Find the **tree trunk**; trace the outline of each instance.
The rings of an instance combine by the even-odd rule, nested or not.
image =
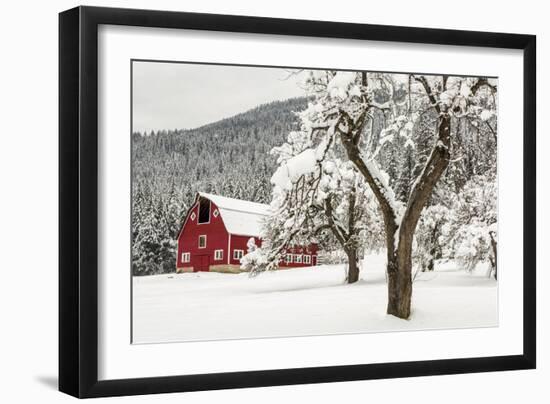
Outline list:
[[[405,319],[409,318],[411,311],[412,283],[411,272],[412,264],[408,267],[399,267],[397,256],[395,256],[395,261],[388,264],[388,306],[386,312],[397,317]],[[391,266],[392,270],[390,272],[389,270]]]
[[[497,242],[494,236],[492,231],[489,233],[491,241],[491,245],[493,256],[493,260],[491,260],[494,272],[494,277],[496,281],[497,279]]]
[[[387,314],[393,315],[399,318],[408,319],[410,315],[412,291],[412,281],[410,267],[408,271],[395,271],[388,273],[388,297]]]
[[[387,313],[403,319],[409,319],[411,308],[412,286],[412,250],[413,232],[406,237],[400,236],[400,241],[397,249],[389,246],[395,246],[395,234],[391,235],[387,234],[388,254],[388,262],[387,266],[388,278],[388,298]]]
[[[434,270],[434,259],[432,255],[427,261],[423,260],[422,259],[421,266],[421,272],[429,272]]]
[[[432,240],[432,246],[430,250],[430,257],[428,261],[427,267],[427,271],[434,271],[434,263],[435,259],[434,258],[436,254],[436,250],[435,245],[436,242],[434,237]]]
[[[436,223],[433,229],[431,235],[430,246],[430,257],[427,264],[426,270],[429,271],[433,271],[434,267],[435,257],[437,253],[436,245],[437,241],[438,228],[438,224]]]
[[[394,254],[388,254],[388,304],[387,313],[406,320],[410,315],[412,291],[412,248],[413,238],[420,215],[441,175],[448,165],[450,155],[449,151],[450,145],[450,115],[440,113],[438,129],[438,142],[432,151],[425,168],[412,190],[404,213],[397,234],[386,231],[388,247],[398,241],[397,248],[394,247]],[[398,240],[394,240],[397,235]]]
[[[357,256],[357,252],[354,248],[350,250],[346,250],[346,252],[348,259],[348,274],[347,281],[348,279],[348,284],[351,284],[357,282],[359,278],[359,269]]]
[[[427,268],[427,271],[433,271],[434,269],[434,260],[433,255],[429,260]]]

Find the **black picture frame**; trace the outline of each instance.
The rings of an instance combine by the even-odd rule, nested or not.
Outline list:
[[[176,392],[360,380],[525,369],[533,369],[536,365],[536,80],[536,36],[527,35],[403,27],[269,18],[110,8],[78,7],[59,14],[59,292],[59,390],[79,398]],[[99,24],[299,36],[413,43],[518,49],[523,51],[523,139],[524,145],[523,168],[524,183],[523,194],[523,353],[519,355],[458,359],[271,370],[98,381],[98,87],[98,28]]]

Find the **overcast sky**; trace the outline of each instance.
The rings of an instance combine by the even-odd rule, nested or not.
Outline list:
[[[133,131],[146,131],[164,129],[184,129],[195,128],[243,112],[263,103],[305,95],[298,85],[296,77],[286,78],[290,75],[287,70],[275,68],[203,65],[179,63],[133,62]]]

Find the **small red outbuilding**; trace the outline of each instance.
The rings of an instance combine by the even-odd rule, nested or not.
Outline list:
[[[241,272],[240,265],[240,259],[247,253],[249,240],[253,238],[257,246],[261,246],[260,232],[262,223],[268,215],[269,205],[204,193],[198,193],[192,206],[188,212],[178,237],[178,245],[176,269],[180,272],[214,271],[219,272]],[[297,246],[289,249],[284,260],[279,264],[280,268],[306,267],[317,265],[317,246],[313,244],[306,247]]]

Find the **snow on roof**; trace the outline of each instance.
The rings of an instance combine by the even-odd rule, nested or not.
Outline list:
[[[254,236],[259,237],[261,233],[261,228],[264,220],[269,214],[269,205],[231,198],[200,192],[199,196],[208,199],[217,206],[223,219],[227,231],[231,234],[237,235]]]

